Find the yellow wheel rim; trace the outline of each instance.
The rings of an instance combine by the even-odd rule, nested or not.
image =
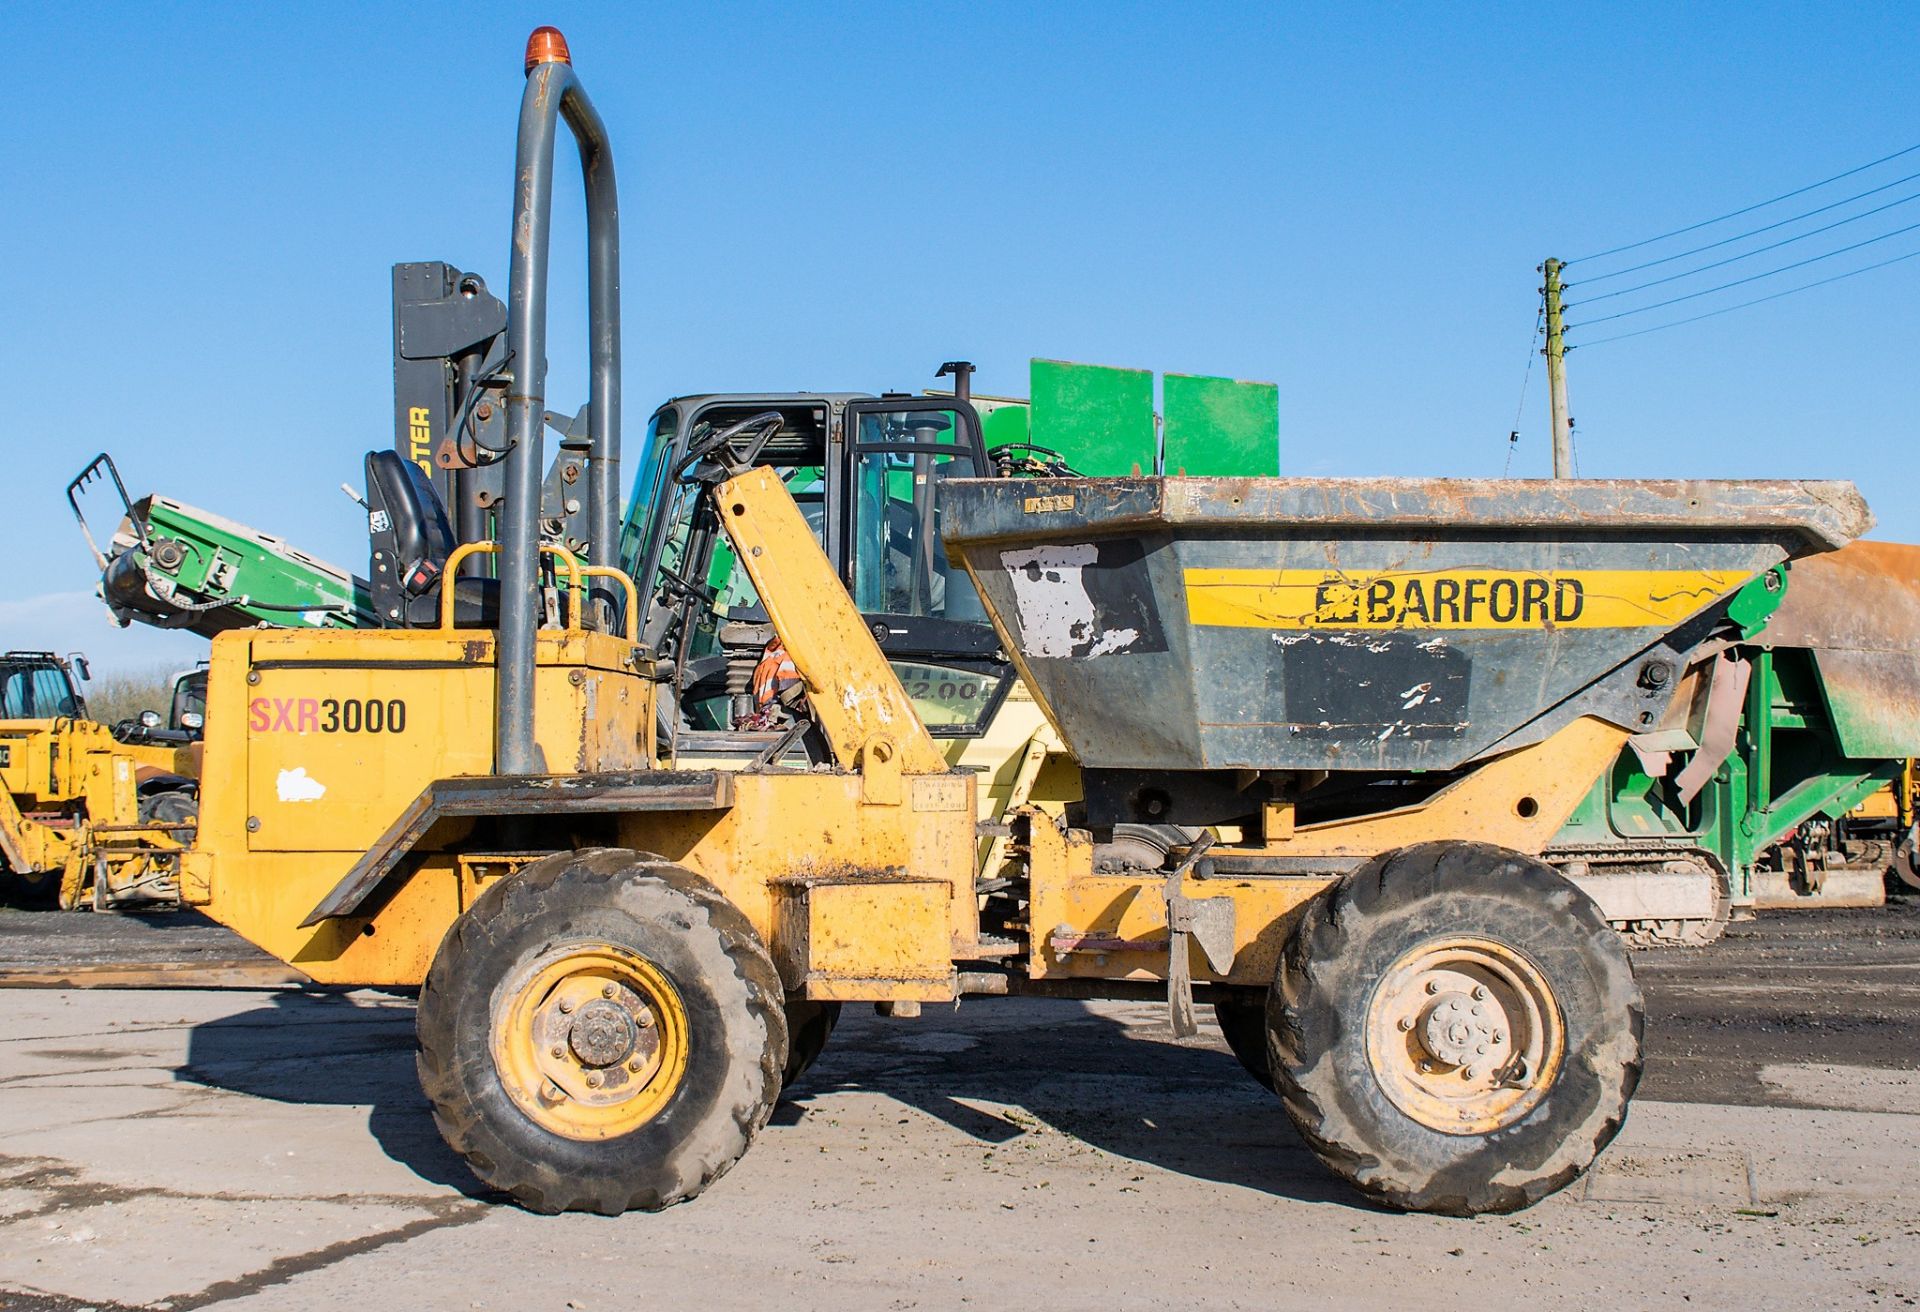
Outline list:
[[[1428,942],[1406,953],[1381,978],[1368,1008],[1367,1056],[1374,1076],[1396,1108],[1421,1124],[1446,1134],[1485,1134],[1517,1122],[1542,1100],[1558,1076],[1566,1048],[1564,1019],[1543,974],[1523,953],[1504,944],[1479,938],[1461,937]]]
[[[630,1133],[655,1117],[679,1087],[687,1068],[689,1024],[679,993],[656,966],[633,952],[603,942],[560,947],[536,959],[504,984],[494,1006],[490,1048],[498,1075],[513,1102],[540,1127],[573,1140],[602,1140]]]

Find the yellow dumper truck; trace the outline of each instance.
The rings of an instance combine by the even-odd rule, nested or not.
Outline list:
[[[440,1131],[480,1177],[536,1211],[656,1209],[697,1195],[744,1153],[844,1002],[871,1002],[897,1016],[979,995],[1164,998],[1177,1034],[1208,1001],[1317,1155],[1371,1198],[1393,1207],[1461,1214],[1518,1209],[1575,1179],[1619,1128],[1640,1071],[1641,1001],[1625,949],[1590,897],[1538,858],[1568,813],[1635,734],[1659,732],[1713,694],[1715,655],[1764,609],[1780,561],[1844,543],[1869,521],[1849,485],[1789,483],[1577,484],[1171,479],[944,479],[934,512],[948,553],[976,585],[1008,653],[1082,769],[1086,796],[1061,819],[1020,805],[982,832],[973,773],[948,766],[776,471],[753,463],[778,414],[707,431],[686,456],[798,676],[780,707],[788,730],[744,770],[674,769],[655,712],[681,676],[640,639],[653,606],[614,568],[619,458],[618,232],[612,153],[558,33],[542,28],[530,41],[515,177],[503,492],[491,540],[458,542],[418,466],[369,459],[369,527],[382,630],[229,630],[212,641],[200,830],[180,863],[181,897],[323,983],[418,988],[418,1070]],[[553,150],[560,120],[572,129],[587,182],[592,396],[579,446],[586,556],[540,538],[546,275]],[[1001,839],[998,869],[977,869],[981,838]]]

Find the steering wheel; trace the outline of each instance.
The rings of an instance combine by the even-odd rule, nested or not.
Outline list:
[[[662,582],[660,595],[669,601],[683,599],[698,602],[712,602],[717,596],[717,591],[709,584],[695,582],[663,564],[658,569],[657,573]]]
[[[691,443],[683,467],[688,467],[723,454],[725,458],[717,461],[731,473],[737,473],[751,466],[785,422],[781,412],[769,410],[757,413],[728,426],[696,439]],[[751,431],[752,437],[743,449],[734,446],[735,440]]]

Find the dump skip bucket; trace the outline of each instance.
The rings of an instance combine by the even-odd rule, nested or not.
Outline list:
[[[1650,722],[1687,653],[1713,631],[1733,594],[1783,560],[1840,547],[1872,525],[1866,506],[1850,482],[1133,479],[959,480],[943,488],[943,539],[972,573],[1016,664],[1083,766],[1114,769],[1445,770],[1537,738],[1579,713],[1630,726]]]
[[[1843,754],[1855,760],[1920,757],[1920,546],[1862,540],[1840,550],[1796,563],[1790,571],[1786,597],[1757,640],[1762,646],[1811,648]]]

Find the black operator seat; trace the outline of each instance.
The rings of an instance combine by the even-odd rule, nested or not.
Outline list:
[[[390,449],[368,452],[365,467],[371,561],[370,586],[373,603],[383,628],[423,628],[437,625],[445,563],[457,545],[443,503],[422,469]],[[453,620],[456,627],[498,627],[498,583],[495,579],[461,576],[454,580]]]

